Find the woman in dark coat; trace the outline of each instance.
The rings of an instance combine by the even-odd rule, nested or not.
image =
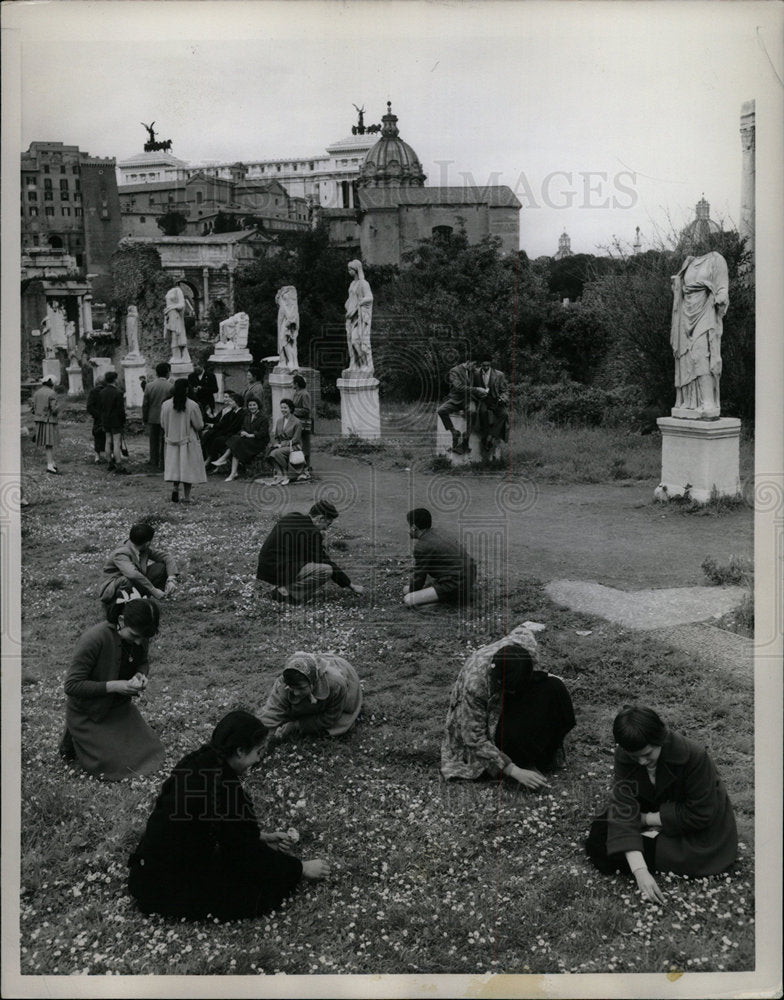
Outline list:
[[[218,417],[210,422],[210,426],[203,431],[201,439],[202,449],[205,460],[212,461],[225,452],[229,438],[241,430],[245,414],[242,408],[242,397],[235,393],[227,392],[224,397],[223,408]]]
[[[129,890],[143,912],[179,918],[202,919],[209,915],[224,920],[255,917],[274,909],[293,892],[301,878],[320,879],[329,875],[329,863],[319,860],[302,862],[274,848],[288,848],[300,837],[295,830],[261,833],[251,802],[241,783],[241,776],[263,756],[268,731],[260,721],[248,712],[232,711],[215,728],[210,743],[182,758],[162,787],[138,847],[130,857]]]
[[[211,461],[211,465],[217,468],[224,465],[231,457],[231,472],[225,481],[229,482],[237,479],[239,463],[247,464],[264,451],[269,441],[269,425],[266,417],[261,412],[260,407],[255,398],[251,397],[246,401],[246,410],[241,429],[238,434],[232,435],[227,441],[226,451],[216,460]]]
[[[697,877],[723,873],[737,858],[737,833],[733,809],[724,786],[705,748],[667,729],[658,714],[649,708],[633,706],[624,708],[615,718],[613,732],[616,743],[614,784],[609,809],[593,822],[585,847],[589,856],[600,872],[631,871],[646,901],[664,903],[664,897],[652,873],[661,870]]]
[[[149,667],[147,653],[149,640],[157,633],[159,620],[158,606],[148,598],[128,601],[115,624],[105,621],[91,628],[81,636],[65,681],[66,705],[66,731],[60,750],[62,757],[76,761],[90,774],[111,781],[152,773],[162,764],[164,753],[161,742],[132,703],[146,689]]]

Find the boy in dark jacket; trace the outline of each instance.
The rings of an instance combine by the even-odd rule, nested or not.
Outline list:
[[[126,420],[124,400],[123,394],[116,384],[117,372],[109,369],[104,376],[105,384],[100,394],[99,401],[99,409],[101,425],[107,436],[110,455],[108,470],[126,474],[127,470],[122,464],[122,456],[121,452],[122,438]]]

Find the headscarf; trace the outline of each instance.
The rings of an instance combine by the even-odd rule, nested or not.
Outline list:
[[[329,693],[329,685],[323,668],[320,664],[317,656],[311,653],[301,651],[297,651],[287,659],[284,666],[283,675],[284,682],[288,681],[301,683],[303,677],[307,680],[313,695],[319,700],[325,699]]]

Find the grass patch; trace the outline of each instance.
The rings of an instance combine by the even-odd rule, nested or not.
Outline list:
[[[35,503],[25,512],[23,632],[26,679],[22,692],[22,827],[21,970],[23,974],[229,974],[547,972],[745,971],[754,965],[753,776],[753,684],[740,670],[717,681],[715,666],[634,633],[553,605],[536,579],[519,573],[505,592],[491,580],[482,602],[465,613],[445,608],[419,614],[399,604],[409,560],[377,539],[371,588],[363,599],[332,587],[323,605],[293,609],[264,600],[253,577],[258,548],[280,512],[244,490],[197,488],[195,506],[173,510],[159,477],[132,474],[119,480],[79,460],[90,444],[89,435],[59,452],[73,463],[64,477],[42,477]],[[289,652],[297,648],[333,650],[350,658],[362,678],[366,701],[356,730],[340,740],[303,740],[278,747],[246,781],[265,829],[295,825],[302,835],[300,857],[329,857],[335,873],[327,882],[305,886],[287,905],[265,919],[229,924],[169,922],[140,915],[124,892],[126,864],[164,777],[181,756],[207,739],[217,719],[233,707],[258,710]],[[654,705],[674,728],[707,743],[734,799],[743,848],[735,871],[714,879],[662,878],[667,907],[644,907],[630,881],[599,876],[588,864],[581,846],[592,816],[606,801],[612,772],[610,723],[619,705],[632,700]],[[102,617],[97,591],[104,554],[121,542],[140,513],[157,524],[155,546],[175,553],[184,575],[175,597],[163,602],[161,635],[151,645],[151,681],[140,708],[167,747],[165,765],[157,775],[118,784],[98,783],[63,765],[56,753],[64,718],[63,682],[73,644],[82,631]],[[544,665],[563,677],[573,694],[579,724],[568,741],[568,763],[542,796],[492,782],[444,784],[438,773],[442,729],[452,682],[468,651],[501,635],[506,628],[528,618],[548,626],[539,636]],[[360,582],[371,576],[369,549],[347,517],[333,528],[341,565]],[[392,501],[374,512],[379,529],[400,521]],[[146,459],[146,438],[130,439],[132,471]],[[68,586],[51,590],[53,565]]]

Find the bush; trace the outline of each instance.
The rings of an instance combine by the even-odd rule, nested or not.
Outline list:
[[[565,381],[557,384],[543,385],[522,384],[515,387],[514,398],[515,411],[525,417],[538,414],[548,421],[559,426],[584,426],[629,427],[636,430],[642,429],[638,395],[635,389],[626,387],[616,390],[605,390],[575,382]]]
[[[713,557],[706,557],[701,565],[702,570],[710,581],[717,585],[749,585],[753,584],[754,570],[753,562],[749,558],[731,555],[728,563],[719,565]]]

